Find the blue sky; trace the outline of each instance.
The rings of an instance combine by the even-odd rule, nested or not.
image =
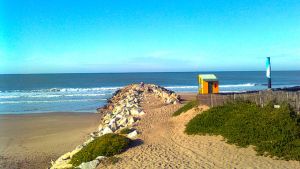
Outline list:
[[[138,0],[83,1],[59,0],[44,1],[22,0],[0,0],[0,73],[31,73],[86,72],[124,72],[167,71],[211,71],[234,70],[265,70],[265,57],[271,56],[272,68],[276,70],[299,70],[300,66],[300,0],[294,0],[272,0],[251,1],[245,0],[236,1],[220,0],[197,0],[193,1],[161,0],[142,1]]]

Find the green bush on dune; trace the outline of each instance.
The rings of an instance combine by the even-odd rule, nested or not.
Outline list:
[[[271,103],[268,105],[262,108],[250,102],[246,102],[238,101],[210,109],[198,115],[187,124],[185,132],[188,134],[200,134],[221,135],[226,138],[227,142],[233,144],[243,147],[250,145],[254,145],[259,155],[265,155],[276,156],[283,159],[290,160],[300,160],[300,134],[299,117],[290,108],[288,104],[281,104],[280,109],[275,109]]]
[[[106,134],[102,136],[97,138],[73,156],[70,163],[74,166],[79,166],[82,162],[86,162],[91,161],[95,159],[99,156],[105,156],[109,157],[120,153],[126,149],[129,145],[131,140],[128,138],[124,136],[116,134],[110,133],[111,134]]]
[[[174,111],[173,116],[177,116],[184,112],[185,112],[197,106],[198,104],[196,100],[192,101],[191,101],[186,104],[175,112]]]

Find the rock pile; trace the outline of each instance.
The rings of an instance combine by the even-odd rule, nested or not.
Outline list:
[[[98,112],[103,114],[103,117],[97,131],[90,134],[91,137],[85,142],[81,145],[77,146],[76,149],[61,156],[54,163],[53,161],[51,169],[69,168],[74,167],[89,169],[95,168],[103,157],[99,158],[87,163],[83,163],[79,166],[73,166],[69,163],[73,155],[80,151],[82,148],[94,140],[94,138],[99,137],[105,134],[112,133],[119,133],[123,129],[128,128],[132,128],[139,120],[141,115],[145,114],[141,107],[141,102],[143,101],[143,97],[147,94],[152,93],[156,96],[161,99],[167,104],[176,104],[180,102],[180,99],[175,93],[164,88],[156,85],[150,84],[141,85],[137,84],[133,84],[116,91],[112,98],[108,99],[108,104],[101,108],[96,109]],[[132,130],[126,137],[133,139],[137,136],[138,132],[136,130]]]

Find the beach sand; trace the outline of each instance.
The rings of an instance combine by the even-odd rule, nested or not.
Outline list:
[[[191,136],[184,134],[185,124],[196,115],[200,112],[191,110],[176,117],[172,117],[172,113],[183,105],[178,104],[176,105],[166,105],[161,101],[152,95],[148,95],[145,99],[142,104],[145,114],[138,123],[136,127],[140,133],[136,145],[121,154],[117,155],[120,159],[116,164],[110,164],[102,163],[97,168],[134,168],[138,169],[145,168],[246,168],[300,168],[300,163],[296,161],[275,160],[269,157],[258,156],[252,147],[244,148],[239,148],[233,145],[227,144],[221,136],[203,136],[197,135]],[[101,118],[100,114],[84,113],[47,113],[43,114],[15,115],[0,115],[0,169],[15,168],[45,168],[50,166],[51,159],[55,160],[61,155],[72,150],[78,145],[84,142],[90,132],[95,131],[98,127]],[[180,93],[182,99],[186,102],[196,98],[196,93]],[[208,107],[202,106],[203,111]]]
[[[0,168],[3,169],[15,169],[13,168],[32,169],[36,168],[43,169],[50,166],[51,159],[56,160],[61,155],[73,149],[78,145],[84,142],[90,132],[94,131],[97,129],[101,117],[100,114],[90,113],[74,113],[61,112],[57,113],[43,113],[37,114],[15,115],[0,115]]]
[[[233,145],[227,144],[221,136],[214,136],[186,135],[184,131],[186,123],[200,112],[193,109],[176,117],[172,117],[172,113],[183,105],[165,105],[153,96],[148,96],[142,105],[144,109],[145,113],[136,127],[140,133],[136,145],[123,153],[116,156],[119,157],[119,161],[115,164],[100,164],[97,168],[113,168],[118,169],[122,168],[139,169],[170,168],[253,168],[300,168],[300,163],[297,161],[292,161],[276,160],[269,157],[257,156],[256,153],[252,147],[244,148],[240,148]],[[209,107],[201,106],[201,109],[205,110]],[[183,96],[187,99],[192,97]]]

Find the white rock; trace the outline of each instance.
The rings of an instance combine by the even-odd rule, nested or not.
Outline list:
[[[58,160],[54,162],[54,163],[50,169],[61,169],[72,168],[73,167],[72,164],[68,163],[70,162],[70,158],[69,160],[63,160],[63,161],[59,159]]]
[[[131,139],[132,139],[136,138],[138,133],[137,132],[135,129],[134,131],[133,131],[126,136]]]
[[[103,125],[101,123],[98,127],[98,131],[101,131],[103,129]]]
[[[274,108],[279,109],[280,107],[280,105],[274,105]]]
[[[122,118],[122,119],[118,121],[119,125],[121,125],[126,126],[128,121],[127,118],[123,117],[125,118]]]
[[[139,113],[137,109],[134,108],[130,110],[130,114],[133,115],[138,115]]]
[[[105,127],[102,132],[104,134],[113,133],[113,132],[109,127]]]
[[[65,160],[70,159],[70,152],[68,152],[66,153],[60,157],[62,158],[60,159]]]
[[[78,167],[78,168],[83,169],[94,169],[98,166],[99,162],[99,160],[97,159],[89,162],[81,163]]]
[[[107,158],[104,156],[99,156],[95,159],[100,160]]]
[[[116,116],[116,120],[122,119],[123,117],[121,114],[117,114]]]
[[[83,143],[83,146],[85,146],[92,142],[94,139],[93,137],[90,137],[88,140]]]
[[[74,150],[70,152],[70,158],[74,157],[72,156],[79,152],[82,148],[78,148],[74,149]]]
[[[128,124],[131,125],[136,121],[134,117],[129,117],[128,120]]]
[[[139,113],[139,115],[144,115],[145,114],[144,111],[141,110]]]
[[[134,108],[130,110],[131,115],[138,116],[142,115],[145,113],[140,109]]]
[[[116,121],[116,119],[114,118],[110,120],[108,124],[109,125],[111,125],[115,123]]]

